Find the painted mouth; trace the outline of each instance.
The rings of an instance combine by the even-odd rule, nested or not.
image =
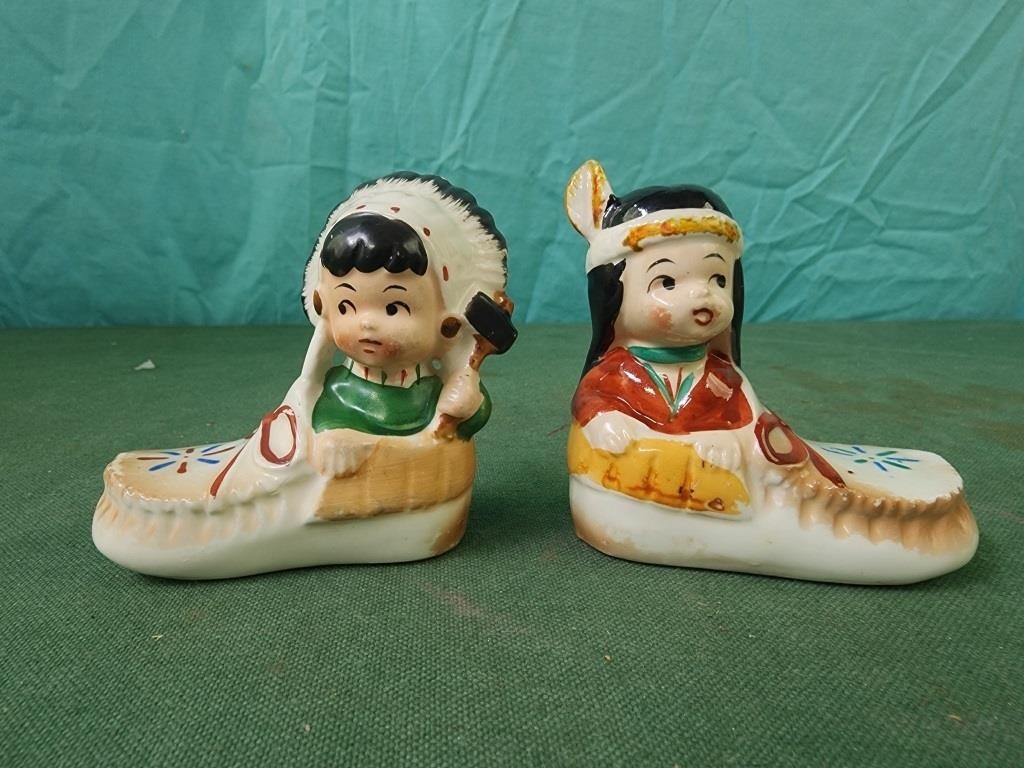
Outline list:
[[[703,327],[708,325],[714,320],[714,314],[710,309],[702,308],[693,311],[694,320],[699,325]]]
[[[382,345],[381,341],[370,338],[362,338],[357,341],[364,345],[363,352],[367,354],[374,354],[379,350],[376,348]]]

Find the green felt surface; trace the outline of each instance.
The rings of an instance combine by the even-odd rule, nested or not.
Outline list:
[[[0,765],[180,766],[185,765],[727,765],[1020,766],[1024,754],[1022,585],[1024,400],[1022,324],[851,324],[749,327],[743,364],[761,398],[808,438],[934,449],[959,468],[981,528],[981,548],[969,566],[947,577],[909,588],[865,588],[641,565],[604,557],[575,539],[570,526],[563,455],[569,399],[588,336],[581,327],[527,327],[508,356],[487,360],[484,373],[495,402],[493,420],[478,438],[479,467],[469,532],[456,551],[431,561],[391,566],[316,568],[222,582],[182,583],[137,576],[106,561],[90,544],[90,522],[105,463],[119,450],[192,444],[246,435],[260,415],[277,404],[299,367],[309,330],[302,328],[3,331],[0,335],[2,406],[0,709]],[[157,364],[152,372],[131,370],[148,357]]]

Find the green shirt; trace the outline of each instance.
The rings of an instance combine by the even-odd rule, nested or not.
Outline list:
[[[390,386],[369,381],[355,374],[346,365],[331,368],[325,377],[324,388],[313,409],[312,422],[314,430],[318,432],[334,429],[350,429],[376,435],[410,435],[422,431],[433,420],[443,383],[437,376],[424,376],[408,387]],[[474,416],[459,424],[456,433],[460,438],[468,439],[485,425],[490,415],[491,401],[488,393],[481,383],[483,402]]]

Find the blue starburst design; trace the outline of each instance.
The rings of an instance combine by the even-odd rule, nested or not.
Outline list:
[[[154,452],[158,455],[138,457],[139,460],[148,461],[159,461],[160,463],[154,464],[148,467],[148,471],[153,472],[169,467],[177,463],[181,454],[179,451],[169,450],[163,450]]]
[[[890,471],[890,467],[906,470],[913,469],[908,464],[917,463],[918,459],[899,456],[897,450],[893,449],[882,450],[872,454],[862,447],[857,445],[852,445],[847,447],[838,446],[824,447],[825,451],[844,456],[853,458],[853,462],[857,464],[871,464],[878,469],[884,472]]]
[[[153,472],[177,465],[177,473],[182,474],[187,472],[188,462],[193,460],[210,465],[220,464],[221,458],[215,456],[230,450],[235,446],[222,447],[224,443],[214,444],[201,448],[191,447],[179,450],[164,450],[149,452],[156,455],[136,457],[142,461],[150,461],[159,462],[148,466],[148,471]]]

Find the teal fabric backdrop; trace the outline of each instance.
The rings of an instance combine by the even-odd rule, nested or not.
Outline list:
[[[521,321],[580,321],[586,318],[582,244],[561,213],[562,189],[572,170],[588,157],[599,157],[619,191],[655,183],[694,182],[711,186],[726,198],[747,235],[748,318],[760,320],[1024,317],[1024,118],[1024,5],[1014,1],[862,3],[768,2],[359,2],[252,0],[167,3],[45,0],[0,8],[0,282],[0,325],[301,323],[298,295],[301,268],[325,214],[358,181],[398,168],[437,172],[470,189],[494,214],[510,243],[511,288]]]

